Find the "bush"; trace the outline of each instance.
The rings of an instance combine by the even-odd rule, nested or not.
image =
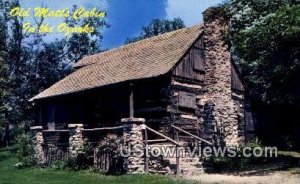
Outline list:
[[[67,162],[63,160],[57,160],[53,162],[51,166],[52,169],[58,170],[62,170],[66,168],[67,168]]]
[[[37,164],[35,159],[34,156],[34,149],[32,143],[32,139],[30,135],[28,134],[21,134],[21,135],[17,137],[17,156],[22,163],[23,161],[24,166],[33,166]]]
[[[120,154],[120,149],[121,149],[119,145],[120,145],[124,144],[122,143],[123,139],[120,138],[115,135],[108,135],[100,144],[98,148],[97,149],[97,156],[100,156],[104,154],[108,154],[112,158],[112,162],[111,162],[109,167],[108,174],[114,174],[114,175],[126,173],[125,172],[123,165],[124,163],[124,159]]]
[[[214,156],[209,158],[207,164],[211,166],[214,172],[235,171],[243,170],[248,169],[269,161],[268,158],[264,157],[253,157],[255,156],[248,157],[244,157],[242,153],[243,147],[248,147],[253,148],[250,150],[252,150],[256,147],[262,147],[261,141],[257,138],[255,138],[249,142],[245,145],[241,147],[240,148],[237,152],[237,155],[241,155],[242,156],[232,157],[218,157]]]
[[[0,156],[0,162],[6,159],[11,156],[10,152],[6,151],[2,151],[1,149]]]
[[[93,165],[93,161],[92,157],[93,153],[93,148],[91,144],[85,139],[82,147],[81,150],[79,150],[76,157],[74,156],[69,156],[69,157],[66,162],[65,166],[70,169],[73,170],[80,170],[87,169],[91,166]]]

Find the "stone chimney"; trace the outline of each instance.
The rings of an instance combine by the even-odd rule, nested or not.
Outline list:
[[[233,97],[233,94],[231,84],[232,67],[231,60],[231,55],[228,46],[225,41],[225,36],[228,29],[228,19],[226,15],[226,11],[221,7],[208,8],[203,14],[204,20],[204,38],[206,59],[204,97],[202,100],[203,110],[204,115],[202,120],[204,124],[210,123],[213,128],[214,135],[213,139],[217,145],[238,146],[244,142],[243,129],[243,107],[242,103],[237,103]],[[242,95],[240,100],[244,99]]]

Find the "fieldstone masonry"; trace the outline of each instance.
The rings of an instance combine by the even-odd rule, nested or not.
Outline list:
[[[143,173],[144,171],[144,158],[140,156],[140,152],[138,150],[137,145],[143,146],[143,133],[142,133],[145,120],[146,119],[140,118],[125,118],[120,121],[123,123],[123,132],[124,146],[128,148],[130,147],[131,149],[131,153],[125,160],[124,164],[125,170],[129,173],[135,174],[136,173]]]
[[[33,136],[32,142],[34,150],[34,157],[36,160],[38,165],[42,165],[45,164],[45,157],[43,147],[44,142],[43,131],[42,133],[43,127],[41,126],[35,126],[30,128],[31,131]]]
[[[75,157],[76,157],[79,151],[81,150],[84,143],[84,141],[82,131],[84,129],[83,124],[69,124],[68,127],[70,131],[69,144],[69,155]]]
[[[233,93],[231,87],[231,55],[228,46],[224,40],[224,34],[228,28],[228,24],[221,15],[215,15],[215,18],[210,20],[204,17],[205,20],[204,25],[204,36],[206,60],[204,93],[198,103],[202,111],[202,116],[200,120],[204,125],[208,123],[211,128],[211,131],[214,132],[214,140],[217,145],[237,146],[243,143],[244,135],[239,133],[239,129],[243,127],[244,120],[243,119],[243,104],[233,99]],[[243,100],[243,95],[239,95],[239,100]]]

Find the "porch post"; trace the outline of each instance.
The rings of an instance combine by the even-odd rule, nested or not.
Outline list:
[[[34,157],[36,160],[38,165],[42,165],[45,164],[46,160],[45,159],[45,154],[43,148],[44,141],[43,132],[42,133],[43,127],[41,126],[32,126],[34,127],[30,127],[30,129],[32,133],[33,137],[32,141],[34,152]]]
[[[133,173],[131,174],[140,173],[144,173],[144,159],[143,154],[144,150],[143,133],[142,133],[145,120],[144,118],[125,118],[120,121],[123,123],[123,130],[124,148],[128,148],[129,154],[127,158],[125,158],[124,167],[128,174],[129,173]]]
[[[83,124],[69,124],[68,127],[70,131],[69,144],[69,155],[72,157],[77,157],[79,151],[82,149],[84,141],[83,138],[82,129],[83,131]]]
[[[134,116],[134,106],[133,91],[133,85],[134,84],[130,83],[130,88],[131,92],[130,90],[129,102],[129,106],[130,118],[133,118]]]

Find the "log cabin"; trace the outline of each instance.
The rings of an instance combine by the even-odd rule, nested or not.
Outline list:
[[[219,18],[202,24],[174,31],[132,43],[97,54],[85,57],[75,64],[75,71],[31,99],[35,103],[36,115],[36,125],[40,125],[46,130],[55,130],[66,129],[69,124],[80,123],[89,128],[119,126],[122,118],[133,117],[145,118],[146,125],[166,135],[170,135],[170,125],[174,124],[182,129],[219,145],[238,145],[243,144],[248,132],[253,131],[252,114],[246,103],[244,92],[244,87],[237,68],[232,61],[228,46],[224,40],[223,35],[226,26]],[[188,141],[189,137],[183,135],[179,135],[181,139]]]

